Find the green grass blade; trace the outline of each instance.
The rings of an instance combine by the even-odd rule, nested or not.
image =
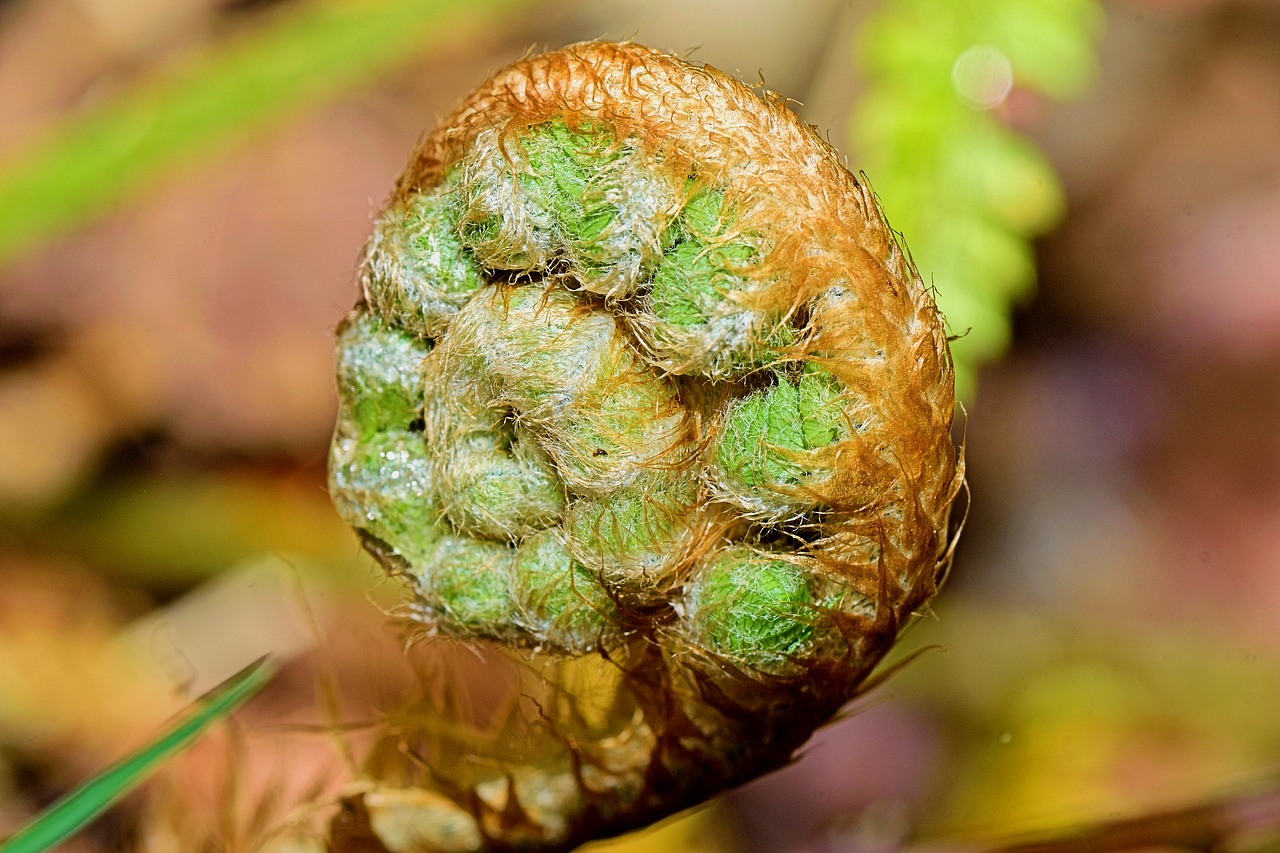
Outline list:
[[[337,94],[414,57],[450,43],[462,43],[529,0],[313,0],[285,13],[266,14],[268,20],[244,36],[138,85],[108,103],[67,121],[42,139],[0,163],[0,262],[36,241],[67,230],[107,211],[170,169],[214,146]]]
[[[263,687],[272,677],[274,668],[268,659],[262,658],[230,678],[194,702],[167,730],[149,744],[108,769],[54,804],[0,845],[0,853],[41,853],[53,847],[83,827],[131,790],[164,763],[193,742],[212,725],[225,718]]]

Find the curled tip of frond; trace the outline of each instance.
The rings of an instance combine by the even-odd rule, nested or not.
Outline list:
[[[807,734],[852,696],[910,615],[932,596],[950,558],[949,509],[963,483],[963,466],[952,443],[953,373],[942,318],[867,185],[845,169],[834,150],[774,96],[763,95],[713,69],[633,44],[587,43],[522,60],[495,74],[424,140],[376,224],[361,266],[362,302],[339,335],[341,412],[330,465],[334,502],[379,559],[411,582],[415,615],[435,632],[572,656],[599,652],[618,665],[624,736],[606,749],[567,735],[564,761],[509,769],[506,781],[476,778],[465,803],[478,835],[552,850],[657,818],[786,761]],[[542,786],[536,806],[523,792]]]

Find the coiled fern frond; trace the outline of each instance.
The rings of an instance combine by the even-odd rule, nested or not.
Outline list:
[[[501,763],[434,760],[403,741],[389,751],[418,756],[420,772],[352,796],[338,849],[375,840],[389,850],[561,850],[650,822],[779,766],[856,692],[909,617],[932,596],[949,559],[948,513],[964,477],[952,440],[953,377],[943,320],[865,183],[775,96],[756,92],[720,73],[634,44],[590,43],[522,60],[485,82],[421,144],[376,223],[360,269],[363,298],[338,331],[340,415],[330,460],[334,504],[386,569],[405,580],[409,613],[424,632],[571,659],[600,655],[618,675],[602,717],[546,712],[554,747]]]

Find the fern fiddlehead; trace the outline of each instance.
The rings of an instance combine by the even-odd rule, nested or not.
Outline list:
[[[592,42],[533,57],[498,72],[424,140],[376,223],[360,269],[363,298],[338,331],[340,415],[331,454],[330,487],[338,511],[385,567],[405,580],[414,617],[431,633],[572,658],[598,654],[617,670],[617,691],[602,729],[564,734],[554,754],[431,780],[428,791],[377,790],[355,795],[368,834],[389,850],[559,850],[650,822],[785,763],[808,735],[854,695],[909,616],[931,596],[949,557],[948,512],[964,477],[951,437],[953,378],[942,319],[866,185],[851,176],[830,148],[780,102],[718,73],[636,45]]]

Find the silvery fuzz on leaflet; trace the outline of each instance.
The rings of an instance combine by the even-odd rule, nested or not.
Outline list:
[[[553,746],[499,762],[427,756],[349,798],[361,828],[331,841],[338,850],[362,833],[391,850],[559,850],[646,824],[786,763],[809,735],[855,695],[906,621],[932,596],[950,560],[949,510],[963,483],[963,465],[952,442],[953,376],[943,319],[867,186],[775,95],[757,92],[711,68],[632,44],[586,43],[522,60],[486,81],[421,144],[376,222],[359,270],[363,297],[338,330],[339,419],[330,456],[333,503],[384,567],[405,581],[409,609],[421,632],[568,659],[595,655],[616,676],[601,715],[546,710]]]

